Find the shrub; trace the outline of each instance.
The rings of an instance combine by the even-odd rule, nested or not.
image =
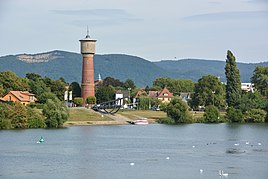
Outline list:
[[[86,98],[86,103],[91,105],[96,104],[96,97],[94,96],[90,96]]]
[[[207,123],[218,123],[220,118],[220,114],[218,108],[212,105],[210,105],[205,108],[204,118],[204,122]]]
[[[266,115],[267,115],[266,111],[265,111],[261,109],[251,109],[245,113],[244,118],[245,122],[257,122],[255,123],[265,122]]]
[[[188,123],[192,122],[192,116],[190,114],[188,105],[183,101],[182,100],[181,98],[176,97],[171,100],[172,101],[168,104],[167,109],[167,116],[171,118],[176,122],[174,123]]]
[[[237,109],[236,109],[233,107],[229,107],[227,110],[226,116],[229,121],[232,122],[243,122],[243,115],[241,110]]]
[[[79,97],[75,97],[77,98],[74,98],[73,102],[78,106],[81,106],[83,103],[83,98]]]
[[[45,126],[45,119],[43,115],[38,111],[34,109],[28,108],[28,127],[31,128],[44,128]]]
[[[175,121],[171,118],[167,117],[165,118],[161,118],[157,120],[158,123],[165,124],[175,124]]]
[[[60,100],[56,98],[57,99],[51,100],[53,99],[48,99],[45,105],[44,104],[43,115],[46,117],[45,122],[48,128],[49,127],[61,127],[66,120],[67,122],[67,120],[69,116],[68,110],[64,103],[60,101]]]

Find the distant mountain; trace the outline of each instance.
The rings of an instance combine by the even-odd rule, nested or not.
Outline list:
[[[225,61],[212,60],[190,59],[181,59],[183,60],[171,61],[173,60],[168,60],[157,62],[155,62],[156,65],[167,71],[176,73],[177,76],[184,76],[195,81],[196,81],[201,77],[205,75],[214,75],[220,77],[221,82],[222,81],[226,81],[225,74]],[[237,63],[237,65],[240,71],[241,79],[242,82],[250,82],[250,79],[256,66],[268,66],[268,62],[263,62],[261,63]]]
[[[124,81],[127,79],[132,79],[138,87],[144,87],[147,85],[151,86],[154,80],[159,77],[167,77],[185,79],[191,79],[196,81],[204,75],[211,74],[211,75],[220,76],[222,81],[225,81],[224,69],[225,63],[224,61],[203,60],[191,59],[172,61],[168,60],[157,62],[151,62],[141,58],[133,56],[117,54],[113,54],[109,55],[94,55],[95,77],[96,79],[100,73],[103,78],[110,76]],[[12,55],[0,57],[0,71],[4,71],[8,70],[13,71],[19,76],[24,77],[26,73],[37,73],[43,76],[47,76],[51,78],[56,79],[63,77],[66,81],[71,82],[75,81],[80,83],[81,81],[82,58],[81,54],[62,51],[53,51],[39,54],[28,54]],[[268,66],[268,62],[263,63],[249,64],[241,63],[237,63],[241,73],[241,78],[243,82],[248,82],[256,65],[260,65],[264,66]]]

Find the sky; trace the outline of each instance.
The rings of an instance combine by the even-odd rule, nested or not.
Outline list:
[[[235,56],[238,62],[254,63],[257,62],[268,61],[268,0],[42,0],[0,0],[0,56],[8,55],[12,55],[24,53],[33,54],[45,52],[53,50],[61,50],[80,53],[80,48],[79,39],[85,38],[88,25],[91,38],[97,39],[96,54],[126,54],[141,57],[151,61],[170,60],[192,58],[218,60],[225,60],[226,56],[227,50],[231,50]]]

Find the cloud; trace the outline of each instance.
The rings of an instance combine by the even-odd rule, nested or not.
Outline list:
[[[142,19],[134,17],[134,16],[126,12],[125,10],[121,9],[90,9],[86,10],[51,10],[52,13],[60,15],[72,16],[75,18],[72,22],[73,25],[80,26],[84,26],[84,24],[91,24],[91,26],[103,26],[118,25],[122,24],[127,23],[142,21]],[[76,19],[75,17],[80,17]]]
[[[238,11],[236,12],[225,12],[215,13],[201,14],[190,16],[183,18],[183,20],[190,21],[215,21],[234,20],[241,20],[260,19],[267,19],[268,15],[268,11]]]
[[[131,15],[125,11],[121,9],[89,9],[85,10],[51,10],[51,12],[57,14],[61,15],[78,16],[83,16],[100,17],[130,17]]]

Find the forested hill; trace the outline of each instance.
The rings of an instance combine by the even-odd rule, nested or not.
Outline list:
[[[114,54],[110,55],[94,55],[95,75],[96,79],[100,73],[103,79],[108,76],[119,79],[124,82],[127,79],[132,79],[138,87],[144,87],[147,85],[151,86],[154,80],[159,77],[166,77],[188,79],[196,81],[204,75],[210,74],[213,75],[220,76],[222,81],[225,81],[224,72],[225,61],[200,60],[190,59],[185,60],[152,62],[146,60],[138,57],[126,55]],[[81,74],[82,58],[81,54],[62,51],[53,51],[39,54],[30,54],[12,55],[0,57],[0,71],[4,71],[8,70],[13,71],[19,76],[24,77],[26,73],[32,72],[55,79],[62,77],[69,82],[75,81],[81,83]],[[238,66],[241,72],[241,78],[243,82],[248,82],[256,65],[268,66],[268,62],[265,63],[257,64],[249,64],[239,63]]]
[[[178,76],[183,76],[187,77],[196,81],[197,80],[201,77],[209,74],[214,75],[220,77],[220,80],[224,82],[225,80],[225,61],[213,60],[191,59],[184,59],[180,60],[166,60],[158,62],[155,62],[156,65],[167,71],[177,73]],[[240,71],[241,79],[242,82],[250,82],[250,79],[256,66],[268,66],[268,60],[267,62],[257,63],[237,63],[237,65]]]

